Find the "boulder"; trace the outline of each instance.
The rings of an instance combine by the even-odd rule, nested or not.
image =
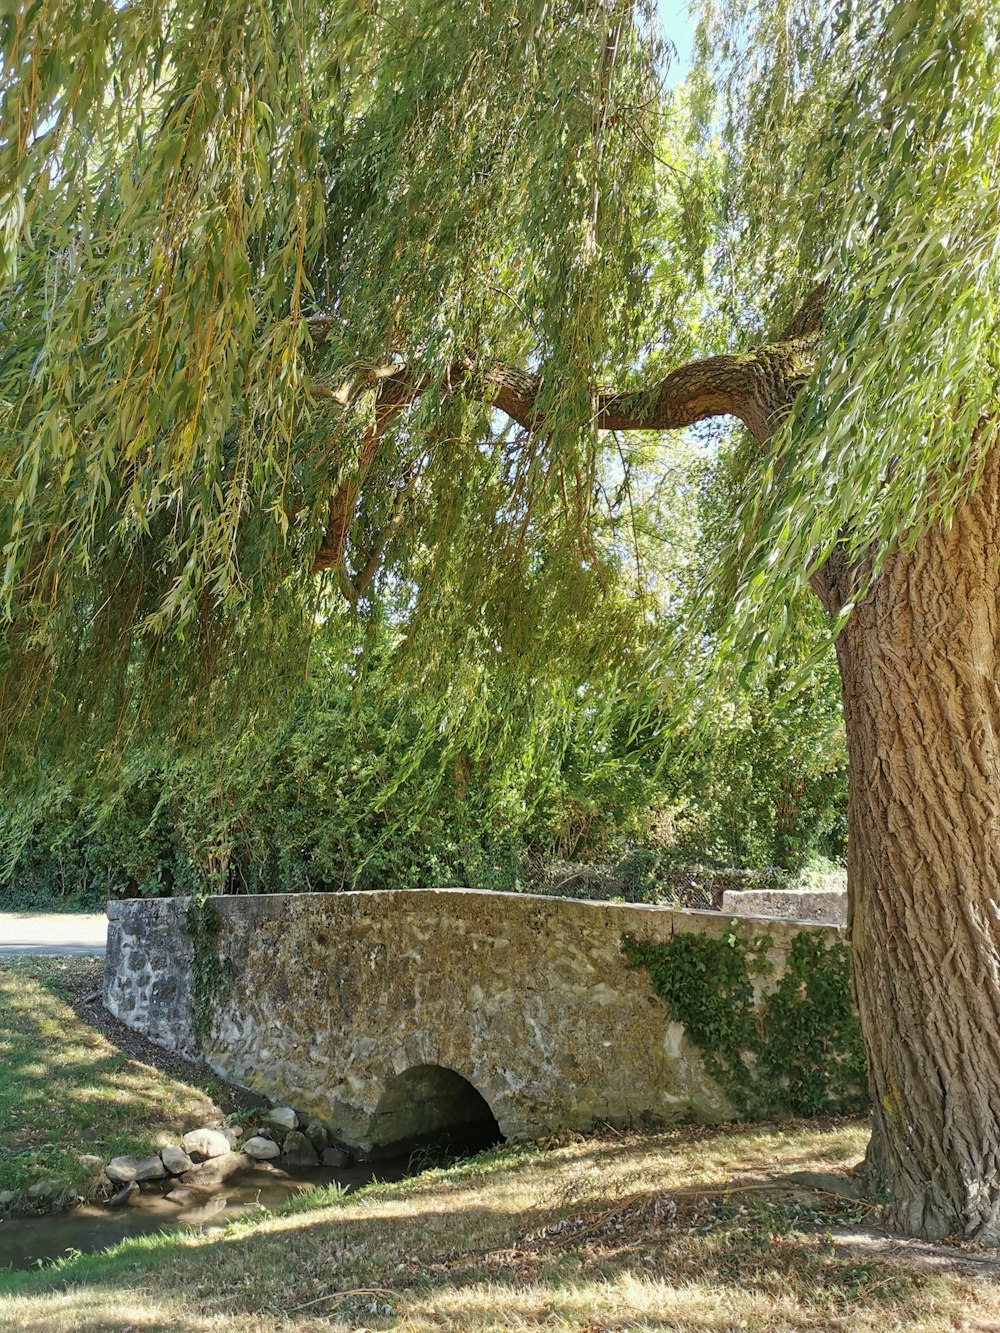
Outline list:
[[[167,1174],[166,1168],[159,1155],[140,1161],[134,1179],[139,1182],[161,1179],[165,1178]]]
[[[315,1148],[306,1136],[297,1130],[293,1130],[286,1137],[282,1146],[282,1159],[285,1164],[291,1166],[318,1166],[319,1158]]]
[[[326,1167],[337,1168],[345,1167],[350,1162],[350,1156],[348,1152],[341,1148],[334,1146],[325,1149],[322,1154],[322,1165]]]
[[[279,1146],[273,1139],[262,1136],[253,1136],[245,1141],[243,1148],[244,1153],[256,1160],[269,1160],[279,1156],[281,1150]]]
[[[178,1178],[187,1187],[203,1188],[217,1185],[234,1176],[253,1169],[255,1163],[253,1158],[244,1153],[228,1152],[212,1158],[195,1167]]]
[[[58,1181],[51,1179],[43,1179],[30,1186],[27,1191],[27,1198],[34,1203],[51,1202],[61,1193],[62,1187]]]
[[[120,1155],[111,1160],[105,1168],[105,1174],[112,1183],[119,1185],[125,1185],[134,1182],[140,1167],[142,1163],[140,1159],[130,1155]]]
[[[182,1137],[182,1145],[185,1152],[196,1162],[221,1156],[230,1153],[231,1146],[227,1137],[220,1131],[204,1127],[190,1131]]]
[[[93,1171],[97,1171],[103,1167],[104,1162],[102,1157],[92,1154],[81,1154],[78,1159],[81,1165]]]
[[[285,1132],[298,1130],[299,1120],[294,1110],[287,1107],[274,1107],[265,1113],[263,1120],[266,1127]]]
[[[229,1143],[231,1149],[235,1150],[244,1133],[243,1127],[237,1125],[223,1127],[222,1131]]]
[[[312,1120],[307,1124],[304,1133],[319,1155],[332,1144],[332,1135],[328,1127],[322,1121]]]
[[[169,1145],[161,1149],[160,1157],[167,1173],[171,1175],[179,1175],[191,1169],[193,1165],[191,1157],[181,1149],[174,1146]]]
[[[139,1185],[133,1180],[123,1185],[107,1202],[107,1207],[117,1207],[127,1203],[133,1200],[137,1202],[141,1193]]]
[[[0,1207],[7,1207],[13,1203],[18,1196],[14,1190],[4,1190],[0,1192]]]

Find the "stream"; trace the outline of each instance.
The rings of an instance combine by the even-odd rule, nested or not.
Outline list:
[[[9,1217],[0,1219],[0,1270],[33,1268],[72,1253],[99,1252],[127,1238],[191,1226],[206,1232],[222,1229],[230,1219],[275,1209],[309,1187],[338,1184],[348,1192],[372,1181],[396,1181],[413,1173],[410,1155],[336,1168],[283,1168],[261,1161],[252,1171],[232,1178],[212,1192],[203,1193],[196,1203],[180,1206],[165,1199],[159,1190],[146,1188],[115,1209],[99,1204],[84,1204],[59,1213],[33,1217]],[[167,1190],[178,1182],[166,1181]]]

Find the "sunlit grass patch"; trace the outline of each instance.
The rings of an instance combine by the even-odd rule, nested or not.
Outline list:
[[[27,1328],[76,1333],[100,1330],[322,1330],[397,1329],[412,1333],[558,1329],[581,1333],[670,1330],[674,1333],[880,1332],[897,1329],[927,1332],[1000,1328],[1000,1291],[991,1268],[980,1274],[961,1271],[962,1251],[939,1272],[920,1267],[918,1246],[880,1254],[851,1242],[876,1220],[867,1203],[789,1180],[790,1172],[826,1170],[841,1175],[863,1152],[868,1126],[857,1121],[699,1129],[690,1127],[656,1135],[569,1136],[558,1146],[496,1149],[458,1167],[366,1189],[346,1198],[315,1190],[276,1214],[240,1219],[216,1235],[166,1234],[125,1243],[109,1255],[78,1257],[45,1272],[7,1277],[8,1298],[0,1298],[0,1329]]]
[[[78,1160],[84,1153],[108,1158],[124,1151],[147,1155],[194,1123],[219,1120],[221,1112],[207,1092],[178,1081],[124,1055],[74,1011],[73,1002],[101,987],[103,961],[87,957],[26,956],[0,960],[0,1188],[22,1197],[31,1185],[46,1178],[58,1181],[63,1194],[72,1188],[86,1194],[94,1174]]]

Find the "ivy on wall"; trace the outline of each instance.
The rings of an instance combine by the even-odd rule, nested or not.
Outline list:
[[[216,1008],[231,993],[234,977],[232,961],[220,953],[218,945],[222,930],[222,924],[217,909],[209,898],[195,898],[190,899],[185,915],[187,931],[192,943],[192,1025],[194,1033],[200,1042],[208,1034]]]
[[[753,978],[769,974],[771,937],[757,936],[749,946],[733,931],[718,939],[684,932],[663,943],[622,936],[622,947],[629,967],[646,969],[671,1018],[684,1025],[688,1038],[701,1052],[707,1072],[720,1084],[742,1116],[841,1114],[863,1110],[868,1104],[865,1057],[850,992],[848,949],[839,941],[828,947],[820,935],[805,930],[796,934],[788,954],[786,968],[773,992],[755,1003]]]

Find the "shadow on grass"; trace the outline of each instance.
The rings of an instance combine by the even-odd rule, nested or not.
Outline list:
[[[844,1200],[791,1203],[777,1196],[745,1193],[745,1179],[721,1178],[696,1190],[618,1193],[595,1190],[556,1206],[497,1207],[482,1200],[495,1173],[466,1170],[360,1192],[316,1210],[315,1196],[261,1223],[237,1223],[216,1236],[163,1235],[127,1242],[109,1254],[77,1257],[47,1271],[0,1277],[0,1328],[29,1326],[89,1333],[166,1327],[193,1333],[231,1320],[233,1328],[307,1327],[320,1317],[325,1327],[391,1327],[404,1315],[410,1326],[528,1327],[552,1321],[568,1327],[612,1329],[635,1327],[718,1330],[740,1327],[740,1311],[761,1327],[831,1328],[849,1314],[856,1327],[905,1326],[919,1317],[925,1291],[942,1300],[941,1278],[929,1279],[904,1262],[838,1253],[827,1231],[854,1216]],[[498,1185],[518,1187],[516,1166]],[[198,1311],[189,1302],[192,1289],[199,1292]]]
[[[190,1127],[185,1121],[214,1111],[209,1095],[134,1062],[73,1010],[68,994],[40,969],[0,967],[0,1125],[0,1187],[24,1188],[48,1173],[71,1184],[81,1184],[87,1174],[77,1161],[79,1153],[97,1152],[111,1155],[119,1151],[150,1150],[162,1133]]]

